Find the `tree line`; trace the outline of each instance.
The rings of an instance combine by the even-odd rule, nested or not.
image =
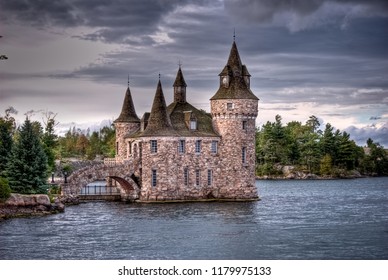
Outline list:
[[[4,199],[10,192],[25,193],[44,193],[47,188],[47,180],[52,172],[57,172],[55,161],[73,157],[83,160],[94,160],[96,156],[107,157],[115,157],[115,130],[113,125],[103,127],[98,131],[83,131],[74,127],[70,128],[64,136],[58,136],[55,131],[56,123],[56,114],[49,112],[44,113],[42,122],[33,121],[27,116],[23,124],[17,127],[15,119],[13,115],[17,113],[11,106],[5,112],[4,116],[0,116],[0,199]],[[337,130],[330,124],[326,124],[324,131],[319,130],[320,124],[316,116],[311,116],[305,124],[293,121],[283,125],[281,116],[277,115],[274,122],[268,122],[256,130],[256,169],[257,175],[275,175],[279,172],[276,166],[283,165],[293,165],[307,172],[322,175],[335,176],[346,171],[357,170],[362,174],[371,175],[388,175],[388,161],[386,152],[380,144],[368,139],[366,148],[357,146],[348,133]]]
[[[326,124],[324,130],[320,130],[320,123],[317,117],[311,115],[305,124],[295,121],[290,122],[285,125],[282,122],[282,117],[277,115],[274,122],[269,121],[256,131],[256,158],[257,162],[256,169],[257,175],[261,176],[268,175],[277,175],[279,171],[276,166],[292,165],[297,167],[302,171],[319,175],[326,176],[337,177],[355,170],[365,175],[388,175],[388,163],[387,154],[383,146],[369,138],[366,143],[366,147],[360,147],[352,140],[347,132],[336,129],[329,123]]]
[[[98,154],[102,157],[110,157],[114,156],[115,138],[115,130],[113,125],[104,127],[98,131],[91,132],[88,130],[84,132],[74,127],[70,129],[64,136],[58,136],[55,131],[57,123],[56,119],[56,114],[49,112],[44,113],[42,122],[37,121],[33,121],[27,116],[23,124],[17,127],[15,119],[13,115],[17,113],[15,109],[11,107],[5,110],[5,116],[0,116],[0,200],[6,198],[10,192],[29,194],[36,193],[45,193],[47,190],[47,180],[52,172],[57,172],[55,161],[70,157],[75,157],[79,159],[94,160]]]

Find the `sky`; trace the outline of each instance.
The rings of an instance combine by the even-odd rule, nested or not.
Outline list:
[[[274,120],[277,114],[281,115],[284,124],[294,120],[304,123],[312,115],[318,117],[323,129],[326,122],[342,131],[346,130],[359,145],[364,145],[369,137],[388,148],[388,0],[198,0],[129,0],[0,0],[0,54],[8,56],[8,60],[0,60],[0,116],[10,105],[17,110],[16,119],[22,123],[27,114],[32,119],[41,120],[45,112],[55,112],[59,130],[64,131],[74,125],[81,128],[94,127],[111,122],[119,115],[127,86],[128,78],[137,113],[141,117],[144,112],[150,111],[158,80],[159,72],[167,104],[172,101],[174,80],[180,63],[187,85],[187,98],[190,104],[210,112],[210,99],[219,87],[219,75],[227,61],[234,34],[241,58],[251,74],[251,89],[260,100],[257,127]]]

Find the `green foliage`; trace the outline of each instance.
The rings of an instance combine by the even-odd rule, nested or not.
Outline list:
[[[12,135],[13,135],[15,128],[15,119],[10,115],[17,112],[11,107],[5,110],[5,116],[0,118],[0,176],[6,176],[5,172],[7,164],[9,160],[13,143]]]
[[[321,159],[320,164],[320,174],[323,175],[331,175],[333,174],[332,159],[330,155],[331,154],[327,154]]]
[[[256,171],[258,176],[271,175],[276,175],[279,171],[273,167],[279,165],[296,165],[307,172],[323,175],[336,175],[349,173],[348,171],[356,169],[365,174],[388,175],[388,161],[386,153],[383,147],[368,138],[367,144],[370,151],[369,155],[365,155],[363,148],[357,146],[348,133],[335,130],[328,122],[323,132],[319,128],[320,124],[317,117],[311,115],[308,121],[304,124],[295,121],[291,122],[284,126],[281,121],[281,116],[277,115],[274,122],[268,122],[256,131]]]
[[[5,178],[0,177],[0,201],[4,201],[9,198],[9,197],[11,193],[11,189],[10,189],[8,180]]]
[[[7,165],[7,173],[10,186],[13,192],[22,193],[41,193],[43,191],[42,186],[45,186],[47,177],[47,159],[41,139],[42,128],[39,123],[29,121],[31,120],[26,119],[23,125],[18,131],[19,133],[18,138],[12,149],[11,156]]]
[[[371,175],[376,175],[380,176],[384,175],[388,175],[388,160],[386,151],[385,151],[383,146],[382,146],[378,143],[374,143],[372,139],[369,138],[367,141],[367,147],[368,151],[362,163],[363,170],[366,174]]]
[[[58,137],[58,144],[55,149],[55,153],[59,159],[63,157],[75,157],[86,158],[92,160],[96,158],[96,156],[100,155],[104,157],[113,157],[115,153],[115,130],[113,125],[103,127],[99,132],[95,131],[90,134],[88,130],[85,134],[81,130],[74,127],[69,130],[63,137]]]

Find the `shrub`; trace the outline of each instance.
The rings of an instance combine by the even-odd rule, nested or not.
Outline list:
[[[0,177],[0,201],[4,201],[9,198],[10,194],[11,194],[11,190],[9,186],[8,180],[4,178]]]

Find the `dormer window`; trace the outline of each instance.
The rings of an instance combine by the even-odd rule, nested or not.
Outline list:
[[[197,120],[195,119],[191,119],[190,122],[190,130],[197,130]]]
[[[222,86],[224,86],[226,88],[230,87],[229,86],[229,76],[222,76],[221,79]]]

